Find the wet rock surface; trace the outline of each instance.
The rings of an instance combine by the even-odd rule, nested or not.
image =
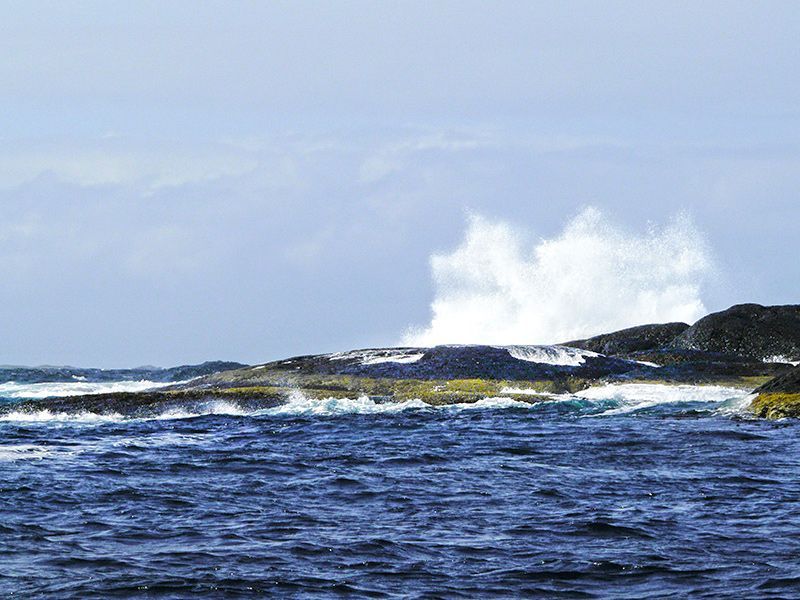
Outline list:
[[[774,419],[789,417],[800,417],[800,367],[795,367],[794,369],[766,383],[755,390],[756,396],[751,405],[751,409],[757,416]]]
[[[794,369],[766,383],[755,390],[756,393],[778,392],[791,393],[796,393],[800,394],[800,367],[795,367]]]
[[[771,306],[767,307],[756,304],[741,304],[717,313],[708,315],[677,336],[670,345],[674,348],[733,354],[761,360],[773,360],[796,361],[800,360],[800,305]]]
[[[691,327],[685,323],[676,322],[672,323],[642,325],[592,337],[587,339],[571,341],[563,345],[585,349],[595,352],[608,355],[626,355],[631,353],[656,350],[667,346],[679,335]]]

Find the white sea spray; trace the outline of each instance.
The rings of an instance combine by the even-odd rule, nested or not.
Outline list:
[[[693,322],[707,312],[701,298],[701,286],[713,269],[709,250],[703,236],[686,216],[679,216],[662,228],[653,227],[642,233],[631,233],[612,224],[596,209],[588,208],[573,219],[559,235],[530,244],[519,228],[473,214],[463,242],[452,252],[434,255],[430,260],[436,295],[431,306],[432,316],[428,326],[409,329],[401,342],[405,345],[428,346],[450,343],[503,344],[557,343],[621,329],[633,324],[676,321]]]

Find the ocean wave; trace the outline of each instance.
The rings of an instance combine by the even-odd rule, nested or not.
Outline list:
[[[377,414],[396,413],[411,409],[430,409],[431,406],[418,399],[398,402],[377,402],[364,395],[353,398],[335,398],[315,399],[309,398],[300,391],[292,391],[286,403],[276,407],[259,411],[263,415],[331,416],[347,414]]]
[[[444,409],[460,411],[465,410],[491,410],[514,409],[529,409],[535,406],[537,403],[526,402],[513,399],[508,397],[499,396],[497,397],[486,397],[475,402],[451,404],[440,407]]]
[[[253,411],[248,411],[233,403],[225,401],[211,401],[185,408],[172,408],[166,410],[151,418],[157,420],[168,420],[192,418],[209,415],[245,416],[255,414]]]
[[[715,413],[721,416],[726,416],[753,417],[753,413],[749,409],[751,403],[755,398],[757,394],[748,394],[737,398],[732,398],[723,402],[716,408]]]
[[[11,399],[42,399],[52,397],[62,397],[99,394],[107,393],[136,392],[160,388],[186,382],[157,382],[146,380],[106,382],[74,381],[62,382],[26,383],[7,382],[0,384],[0,397]]]
[[[233,402],[217,400],[170,407],[151,415],[125,415],[117,413],[65,412],[52,412],[48,410],[28,411],[16,410],[0,415],[0,422],[98,424],[127,421],[188,419],[211,415],[239,417],[335,416],[395,414],[407,411],[446,411],[452,413],[481,410],[540,409],[558,403],[573,403],[581,415],[598,417],[631,414],[641,410],[662,405],[694,403],[706,404],[716,414],[730,416],[746,414],[752,396],[737,388],[708,385],[624,384],[609,384],[587,389],[574,394],[545,394],[520,388],[504,388],[498,396],[487,397],[471,402],[434,406],[417,399],[396,402],[376,401],[364,395],[349,397],[310,398],[298,390],[292,391],[284,404],[267,408],[245,408]],[[509,397],[513,395],[545,396],[535,403]]]
[[[0,446],[0,462],[8,462],[20,460],[33,460],[45,458],[50,455],[50,450],[45,446],[29,444],[5,444]]]
[[[257,414],[261,411],[248,411],[235,404],[224,401],[211,401],[178,407],[171,407],[152,415],[142,417],[113,413],[96,413],[84,411],[76,412],[53,412],[47,409],[32,411],[20,410],[8,412],[0,415],[0,422],[39,423],[59,423],[96,424],[133,421],[166,420],[172,420],[194,418],[209,415],[243,416]]]
[[[116,413],[96,413],[83,411],[77,412],[52,412],[46,409],[35,411],[11,411],[0,415],[0,422],[41,423],[84,423],[88,424],[114,422],[122,421],[126,419],[124,415]]]
[[[602,401],[611,401],[618,405],[601,412],[594,416],[606,416],[624,414],[660,405],[697,402],[701,403],[716,404],[739,399],[747,395],[743,390],[730,387],[710,385],[677,385],[655,384],[609,384],[602,386],[592,387],[575,394],[571,397],[597,402]]]

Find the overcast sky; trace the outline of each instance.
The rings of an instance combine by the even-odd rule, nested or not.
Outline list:
[[[471,214],[513,227],[533,242],[554,237],[588,205],[631,235],[660,226],[682,212],[704,236],[716,267],[702,287],[703,306],[714,311],[738,302],[800,303],[800,13],[795,2],[320,2],[104,2],[1,2],[0,40],[0,363],[102,366],[169,365],[217,358],[255,362],[297,354],[399,343],[409,327],[428,324],[435,293],[430,256],[455,251],[464,238]]]

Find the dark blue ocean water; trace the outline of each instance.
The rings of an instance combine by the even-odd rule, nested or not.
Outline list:
[[[250,414],[169,415],[154,420],[60,420],[56,417],[0,422],[0,598],[40,598],[339,597],[487,597],[640,598],[659,597],[800,598],[800,428],[796,422],[754,421],[726,413],[715,403],[691,401],[648,405],[625,412],[607,412],[615,402],[577,400],[546,403],[532,408],[497,403],[478,408],[374,410],[342,405]]]

